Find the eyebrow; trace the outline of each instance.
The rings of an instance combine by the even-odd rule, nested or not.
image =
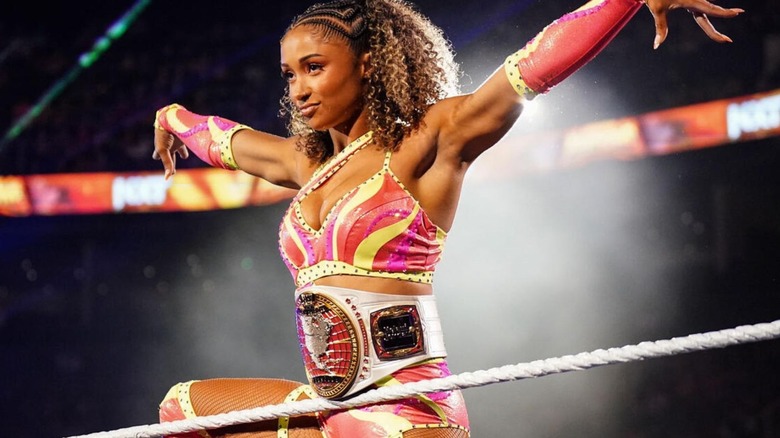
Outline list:
[[[321,54],[317,53],[313,53],[302,57],[297,61],[300,63],[302,63],[313,57],[322,56]],[[284,63],[281,63],[281,66],[284,67],[288,67],[288,64]]]

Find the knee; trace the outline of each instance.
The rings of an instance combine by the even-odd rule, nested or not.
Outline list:
[[[160,422],[167,422],[191,418],[196,416],[192,407],[189,393],[190,387],[194,381],[178,383],[169,389],[159,406],[159,416]]]

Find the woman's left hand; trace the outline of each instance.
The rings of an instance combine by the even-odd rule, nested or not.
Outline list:
[[[713,4],[706,0],[646,0],[647,5],[653,15],[656,29],[656,34],[654,42],[654,48],[657,48],[665,40],[668,33],[667,16],[668,11],[682,8],[687,10],[692,13],[694,18],[699,26],[705,33],[708,37],[714,41],[723,43],[732,41],[729,37],[717,31],[709,20],[708,16],[723,18],[732,18],[745,11],[738,8],[724,8]]]

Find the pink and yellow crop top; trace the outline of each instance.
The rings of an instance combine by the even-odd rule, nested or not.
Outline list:
[[[391,152],[386,153],[382,169],[343,196],[328,213],[318,231],[307,224],[301,211],[301,201],[343,167],[350,158],[369,143],[373,135],[369,132],[351,143],[324,166],[316,171],[309,182],[295,196],[282,221],[279,234],[280,252],[298,287],[309,284],[320,278],[335,275],[349,275],[390,278],[431,284],[434,270],[441,256],[446,234],[429,219],[426,213],[390,169]]]

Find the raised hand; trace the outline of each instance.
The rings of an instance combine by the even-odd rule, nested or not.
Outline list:
[[[716,5],[706,0],[646,0],[647,5],[654,17],[656,31],[656,35],[654,41],[654,48],[658,48],[664,41],[668,34],[667,15],[668,11],[675,9],[686,9],[692,14],[696,22],[709,38],[717,42],[723,43],[732,41],[729,37],[717,31],[710,21],[708,17],[727,18],[732,18],[745,11],[739,8],[724,8]]]

